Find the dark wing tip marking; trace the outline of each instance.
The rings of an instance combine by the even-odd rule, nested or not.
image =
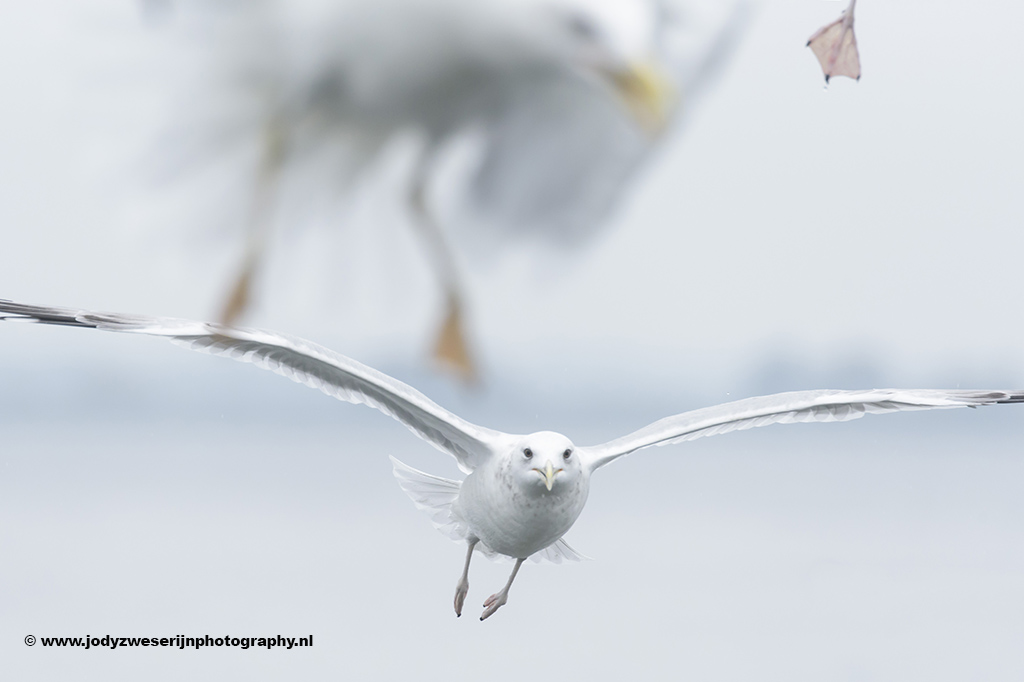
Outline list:
[[[963,391],[959,392],[966,400],[973,401],[968,407],[976,407],[997,404],[1005,404],[1024,403],[1024,391],[1020,390],[1011,390],[1003,391],[996,390],[992,391]]]
[[[80,312],[76,310],[27,305],[18,303],[5,299],[0,299],[0,312],[9,313],[5,315],[0,315],[0,320],[24,320],[43,324],[94,328],[98,326],[95,322],[79,319]]]

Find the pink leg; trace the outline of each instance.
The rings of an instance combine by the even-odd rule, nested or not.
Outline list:
[[[479,540],[473,539],[468,541],[468,547],[463,574],[458,582],[454,600],[454,606],[457,617],[460,617],[463,606],[469,587],[468,576],[470,563],[475,546]]]
[[[511,574],[506,584],[502,590],[497,593],[490,596],[484,603],[485,609],[480,619],[482,621],[494,614],[500,607],[506,603],[509,590],[522,564],[526,560],[520,557],[516,562]]]

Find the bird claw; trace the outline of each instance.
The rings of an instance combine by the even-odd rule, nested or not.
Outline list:
[[[480,618],[481,622],[492,615],[503,605],[507,602],[507,592],[503,590],[501,592],[491,595],[483,604],[485,608]]]
[[[461,616],[462,611],[465,600],[468,593],[468,581],[459,580],[454,599],[454,606],[457,617]]]
[[[846,76],[856,80],[860,79],[860,63],[853,22],[853,5],[852,2],[845,15],[825,26],[811,36],[807,43],[820,63],[827,84],[833,76]]]

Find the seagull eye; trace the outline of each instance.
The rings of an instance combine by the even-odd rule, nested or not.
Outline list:
[[[524,449],[523,453],[526,459],[529,459],[533,457],[533,453],[531,449],[529,448],[525,448],[527,449]]]
[[[570,459],[572,453],[571,449],[566,449],[563,454],[563,458],[566,460]]]
[[[597,26],[589,17],[579,14],[573,14],[567,17],[566,22],[567,27],[570,33],[582,40],[588,42],[596,42],[599,37],[600,32]]]

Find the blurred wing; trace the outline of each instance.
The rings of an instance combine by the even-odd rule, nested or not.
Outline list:
[[[631,434],[598,446],[581,449],[581,455],[593,470],[623,456],[644,448],[693,440],[699,438],[778,423],[823,422],[845,421],[859,418],[869,413],[876,414],[900,411],[982,406],[994,404],[1024,402],[1024,391],[978,390],[901,390],[878,389],[866,391],[818,390],[783,393],[747,399],[696,410],[665,418]]]
[[[450,220],[458,225],[463,240],[476,243],[482,253],[497,252],[506,238],[542,238],[562,247],[576,247],[595,235],[622,201],[641,165],[665,138],[644,126],[619,93],[600,77],[584,77],[574,71],[529,71],[505,82],[507,91],[499,111],[475,140],[476,163],[468,171]],[[738,43],[749,13],[745,1],[725,3],[705,1],[703,9],[664,0],[650,3],[655,23],[647,66],[664,76],[670,92],[661,93],[668,101],[662,114],[674,120],[661,122],[679,125],[681,115],[691,109],[698,96],[709,88]]]
[[[489,124],[479,140],[477,163],[462,186],[453,218],[465,240],[476,241],[480,251],[486,253],[507,239],[540,238],[559,245],[574,246],[590,238],[613,209],[634,172],[651,148],[653,139],[637,127],[624,112],[623,106],[603,84],[554,73],[523,75],[521,83],[510,84],[512,106],[506,106]]]
[[[696,99],[712,88],[736,52],[752,20],[755,9],[753,0],[734,0],[727,2],[705,0],[699,3],[674,0],[662,0],[658,3],[660,18],[657,35],[658,52],[670,73],[682,99],[683,114],[691,109]]]
[[[165,337],[190,349],[252,363],[344,401],[371,406],[394,418],[439,449],[454,456],[461,470],[468,473],[492,455],[506,434],[469,423],[439,406],[411,387],[393,378],[344,356],[307,341],[261,330],[225,327],[204,322],[34,306],[0,300],[0,319],[25,319],[47,324],[63,325]]]

